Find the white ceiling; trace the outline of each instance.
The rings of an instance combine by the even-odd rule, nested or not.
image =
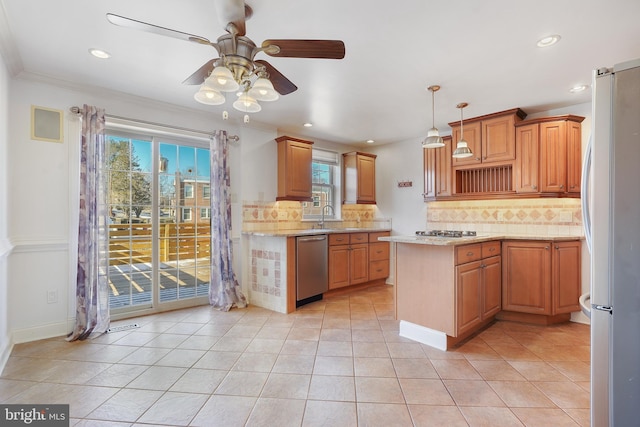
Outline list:
[[[640,57],[640,0],[547,0],[527,1],[501,0],[314,0],[247,0],[255,13],[247,22],[247,36],[259,45],[267,38],[342,39],[347,47],[344,60],[273,58],[261,53],[255,59],[266,59],[300,89],[271,103],[263,103],[262,111],[251,116],[252,123],[263,123],[298,135],[357,145],[370,138],[380,144],[424,137],[431,126],[431,95],[425,88],[436,83],[443,87],[436,95],[436,126],[445,134],[451,130],[446,123],[459,120],[460,112],[455,106],[462,101],[470,103],[463,113],[466,118],[519,107],[529,114],[586,102],[591,100],[591,90],[572,95],[568,89],[577,84],[590,84],[592,70]],[[210,112],[219,118],[226,108],[232,118],[241,121],[242,114],[227,106],[204,106],[192,99],[197,87],[180,83],[208,60],[219,56],[212,47],[111,25],[104,15],[109,12],[214,40],[225,32],[215,13],[214,0],[120,0],[100,1],[74,0],[0,0],[0,48],[13,76],[23,73],[42,75],[80,85],[96,86]],[[536,47],[536,40],[552,33],[563,37],[557,45],[544,49]],[[98,60],[87,53],[92,46],[112,53],[110,60]],[[307,120],[315,125],[309,129],[301,126]]]

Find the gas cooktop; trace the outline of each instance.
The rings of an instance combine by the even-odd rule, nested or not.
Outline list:
[[[425,231],[415,231],[416,236],[429,237],[442,237],[451,238],[472,237],[477,235],[476,231],[468,231],[446,230],[429,230]]]

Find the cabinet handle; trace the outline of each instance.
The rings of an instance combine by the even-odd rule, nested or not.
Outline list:
[[[561,184],[559,188],[562,189],[564,188],[564,185]]]
[[[534,185],[533,184],[532,189],[536,190],[538,188],[536,187],[538,186]]]
[[[545,249],[548,250],[549,250],[549,246],[545,246]]]
[[[495,251],[495,249],[496,248],[492,247],[488,250],[491,252]]]
[[[375,253],[379,254],[383,252],[382,250],[375,251],[377,252]]]
[[[381,267],[380,269],[377,269],[376,272],[382,272],[382,271]]]
[[[480,267],[482,268],[486,268],[486,265],[485,264],[481,264]]]
[[[576,185],[572,185],[572,186],[569,187],[571,188],[576,188]]]
[[[474,255],[474,253],[470,251],[470,252],[467,253],[467,256],[470,257]]]
[[[558,244],[557,246],[556,244],[555,249],[558,250],[559,248]]]
[[[476,160],[481,160],[480,157],[476,157]]]
[[[487,156],[483,156],[483,160],[486,160],[487,158]]]

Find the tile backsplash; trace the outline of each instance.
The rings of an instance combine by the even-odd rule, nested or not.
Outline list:
[[[274,202],[256,201],[243,201],[242,208],[242,231],[267,231],[308,229],[313,225],[313,221],[303,221],[302,214],[302,202],[290,201],[278,201]],[[341,221],[330,221],[331,228],[360,227],[375,228],[380,219],[377,214],[377,207],[373,205],[341,205]]]
[[[572,198],[542,198],[540,199],[516,199],[494,200],[428,202],[427,207],[427,229],[442,229],[469,230],[481,232],[502,233],[512,233],[538,235],[583,235],[580,199]]]

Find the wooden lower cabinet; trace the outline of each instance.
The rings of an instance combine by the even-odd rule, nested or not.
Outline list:
[[[370,232],[342,233],[329,235],[329,289],[331,290],[376,280],[385,279],[389,276],[389,242],[378,242],[378,237],[389,236],[390,232],[385,231],[381,232]]]
[[[559,315],[565,315],[557,320],[566,319],[571,312],[580,310],[578,299],[581,291],[580,265],[581,261],[581,241],[552,242],[548,241],[505,241],[502,246],[503,277],[502,304],[503,310],[510,312],[540,315],[551,317]]]
[[[501,309],[501,269],[500,242],[488,242],[484,243],[457,247],[457,264],[455,269],[456,279],[456,328],[457,336],[463,336],[485,323],[498,313]]]

